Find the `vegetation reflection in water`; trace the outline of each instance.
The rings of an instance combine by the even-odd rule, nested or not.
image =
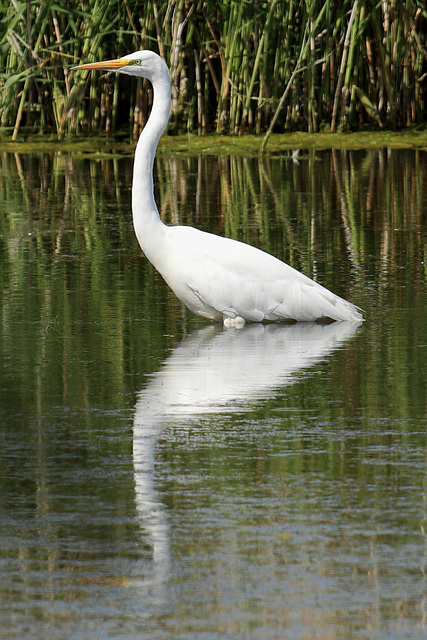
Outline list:
[[[185,312],[140,253],[133,232],[130,213],[131,160],[127,159],[92,161],[65,156],[1,156],[0,268],[2,316],[1,360],[4,517],[1,534],[13,523],[19,542],[5,538],[3,598],[20,623],[32,617],[28,593],[38,598],[37,617],[52,624],[90,626],[92,605],[111,632],[114,616],[126,617],[125,628],[170,629],[177,638],[204,629],[244,634],[269,625],[273,639],[285,631],[324,629],[318,633],[366,631],[360,616],[377,629],[419,632],[422,624],[424,552],[423,547],[426,426],[426,202],[426,157],[422,151],[376,151],[307,153],[295,164],[288,156],[257,159],[213,157],[160,158],[157,164],[157,190],[163,218],[245,240],[277,255],[365,309],[368,320],[352,340],[339,340],[328,362],[315,357],[307,372],[296,365],[269,385],[273,373],[257,355],[266,386],[239,398],[229,367],[232,398],[219,398],[208,411],[206,388],[195,401],[191,421],[182,396],[156,401],[156,389],[171,390],[171,371],[183,349],[190,348],[188,366],[176,368],[181,386],[192,363],[209,384],[209,358],[200,358],[227,339],[230,359],[240,334],[218,332]],[[280,328],[249,327],[241,336],[272,337]],[[114,591],[122,582],[140,586],[126,600]],[[42,603],[54,599],[70,606],[67,621],[59,605],[56,613]],[[149,544],[157,551],[158,582],[149,565]],[[104,608],[112,593],[103,593],[106,582],[123,605]],[[142,596],[151,616],[143,624],[137,614]],[[134,464],[137,510],[143,528],[142,547],[135,517]],[[167,591],[164,582],[172,575],[180,587]],[[313,620],[303,622],[302,598]],[[143,560],[142,570],[119,560]],[[243,383],[251,371],[247,362],[241,372]],[[222,594],[230,582],[235,599]],[[336,585],[351,594],[338,599]],[[155,475],[152,448],[157,441]],[[15,585],[26,584],[27,596]],[[15,565],[19,545],[21,565]],[[151,584],[155,597],[144,591]]]
[[[394,359],[411,332],[411,325],[423,310],[426,267],[425,199],[425,153],[400,151],[395,153],[382,152],[332,152],[306,156],[297,167],[287,158],[275,158],[259,163],[255,159],[225,158],[162,159],[158,164],[158,197],[163,218],[168,222],[190,224],[249,242],[278,256],[364,308],[370,324],[389,318],[381,334],[380,362],[372,363],[370,390],[378,379],[377,399],[383,395],[384,353],[390,352]],[[141,255],[133,235],[130,212],[131,163],[127,160],[78,161],[68,156],[40,157],[4,155],[2,159],[1,196],[5,214],[1,218],[2,253],[3,339],[13,341],[16,357],[33,358],[42,364],[45,349],[75,351],[67,345],[85,341],[88,319],[100,326],[87,347],[95,369],[108,351],[111,375],[119,394],[123,386],[123,368],[132,363],[139,368],[146,359],[146,344],[137,338],[143,322],[160,359],[165,352],[163,334],[180,335],[199,322],[188,317]],[[412,309],[403,333],[390,330],[397,311]],[[32,313],[34,335],[15,336],[17,323],[25,322]],[[80,371],[75,371],[80,386],[85,380]],[[113,362],[108,345],[114,342]],[[388,401],[401,403],[392,393]],[[166,348],[174,342],[168,338]]]

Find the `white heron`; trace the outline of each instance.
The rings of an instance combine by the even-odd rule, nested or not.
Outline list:
[[[152,83],[154,95],[150,117],[140,136],[135,152],[132,191],[132,204],[134,228],[141,249],[177,296],[191,311],[206,319],[223,322],[224,327],[241,327],[247,322],[268,322],[281,320],[314,321],[323,318],[338,321],[361,321],[363,317],[358,308],[275,257],[247,244],[205,232],[189,226],[167,226],[160,219],[154,196],[153,167],[158,142],[169,121],[171,102],[171,88],[168,67],[159,55],[149,50],[142,50],[114,60],[79,65],[73,69],[113,71],[146,78]]]

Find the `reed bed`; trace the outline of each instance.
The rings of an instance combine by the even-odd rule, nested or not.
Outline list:
[[[426,115],[427,71],[427,12],[423,0],[286,0],[224,0],[220,2],[197,0],[125,0],[119,3],[108,0],[88,0],[72,3],[61,0],[0,0],[1,15],[0,48],[0,128],[14,139],[28,132],[51,132],[58,135],[97,130],[106,131],[130,130],[136,137],[149,115],[151,91],[147,83],[112,74],[103,77],[85,72],[70,72],[69,68],[76,63],[119,57],[134,50],[149,48],[160,52],[170,67],[172,90],[171,132],[213,132],[236,135],[246,132],[265,134],[265,144],[272,132],[300,130],[311,132],[349,130],[362,127],[395,129],[422,124]]]

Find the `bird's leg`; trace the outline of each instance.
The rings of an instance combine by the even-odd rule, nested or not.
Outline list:
[[[237,316],[233,318],[229,317],[225,317],[223,320],[223,324],[224,328],[228,329],[231,328],[239,329],[243,328],[245,324],[245,320],[241,316]]]

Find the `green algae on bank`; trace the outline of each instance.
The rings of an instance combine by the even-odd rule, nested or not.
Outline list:
[[[384,131],[380,132],[366,131],[347,133],[321,133],[311,134],[303,132],[297,132],[271,135],[265,154],[275,154],[296,149],[342,149],[353,150],[366,148],[427,149],[427,130],[409,129],[398,132]],[[71,153],[84,156],[99,157],[127,156],[133,154],[136,142],[124,137],[100,135],[93,135],[89,137],[66,136],[60,140],[56,137],[39,135],[12,142],[9,137],[0,137],[0,152],[23,153]],[[163,135],[157,153],[169,155],[208,155],[255,156],[261,153],[263,136],[248,135],[234,136],[182,134],[182,135]]]
[[[0,137],[0,152],[7,153],[33,154],[56,153],[71,153],[76,156],[107,157],[125,156],[132,155],[134,150],[134,145],[127,140],[123,141],[123,138],[103,135],[94,135],[89,137],[71,136],[67,136],[61,139],[55,136],[47,135],[33,135],[21,140],[11,141],[11,137]]]
[[[296,149],[343,149],[354,150],[366,148],[427,148],[427,130],[416,130],[412,129],[399,132],[376,132],[368,131],[349,133],[319,133],[313,134],[302,132],[297,132],[271,135],[265,154],[275,154]],[[263,136],[247,135],[233,137],[213,135],[203,136],[187,135],[179,136],[163,136],[159,146],[159,152],[195,154],[218,154],[247,156],[258,155],[261,151]]]

